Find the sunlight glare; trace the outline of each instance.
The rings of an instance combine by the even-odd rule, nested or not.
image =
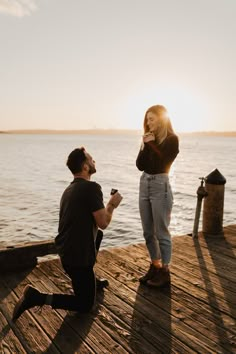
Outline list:
[[[208,117],[206,105],[203,98],[198,95],[194,95],[188,91],[178,88],[164,88],[160,90],[156,89],[151,89],[151,91],[149,86],[149,90],[137,93],[129,97],[129,99],[126,103],[125,108],[126,110],[124,115],[129,123],[130,129],[142,129],[144,116],[146,109],[153,105],[158,104],[164,105],[167,109],[175,131],[180,132],[187,132],[207,130],[207,117]]]

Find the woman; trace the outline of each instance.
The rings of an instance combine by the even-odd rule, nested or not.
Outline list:
[[[149,269],[145,275],[140,278],[140,282],[148,286],[159,287],[170,284],[170,275],[169,266],[171,259],[172,244],[171,243],[171,236],[168,229],[170,222],[171,213],[173,201],[173,197],[168,175],[171,165],[175,159],[179,151],[179,147],[178,138],[174,132],[165,107],[160,105],[156,105],[149,108],[146,112],[144,119],[144,129],[143,142],[136,161],[136,165],[139,170],[143,172],[140,179],[139,200],[139,207],[144,236],[151,261]]]

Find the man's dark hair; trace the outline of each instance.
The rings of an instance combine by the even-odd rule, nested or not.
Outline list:
[[[69,155],[67,160],[67,164],[66,164],[72,173],[73,174],[77,173],[82,171],[82,168],[83,164],[86,160],[85,150],[84,147],[80,147],[82,148],[77,148],[72,151]]]

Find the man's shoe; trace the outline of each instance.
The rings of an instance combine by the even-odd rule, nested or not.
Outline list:
[[[41,306],[44,304],[43,299],[43,295],[45,294],[42,294],[37,290],[29,285],[27,285],[24,290],[22,297],[19,300],[15,306],[13,313],[12,320],[15,321],[20,317],[23,312],[33,307],[37,306]]]
[[[96,278],[96,287],[97,291],[101,291],[105,288],[109,286],[109,284],[108,280],[104,279],[100,279]]]
[[[151,263],[149,269],[146,274],[139,279],[139,282],[143,284],[146,284],[148,280],[149,280],[154,276],[156,268],[153,264],[154,263]]]
[[[170,285],[170,273],[169,269],[161,268],[159,268],[150,280],[148,280],[146,284],[149,286],[154,287],[162,287]]]

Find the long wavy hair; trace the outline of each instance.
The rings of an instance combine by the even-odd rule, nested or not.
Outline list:
[[[145,114],[144,119],[143,128],[144,126],[144,134],[150,131],[150,130],[147,123],[147,114],[150,112],[158,116],[159,121],[159,125],[158,130],[153,132],[155,135],[155,139],[157,143],[157,144],[161,144],[166,138],[169,134],[174,134],[174,131],[170,120],[168,114],[167,110],[164,106],[160,105],[156,105],[149,107]]]

